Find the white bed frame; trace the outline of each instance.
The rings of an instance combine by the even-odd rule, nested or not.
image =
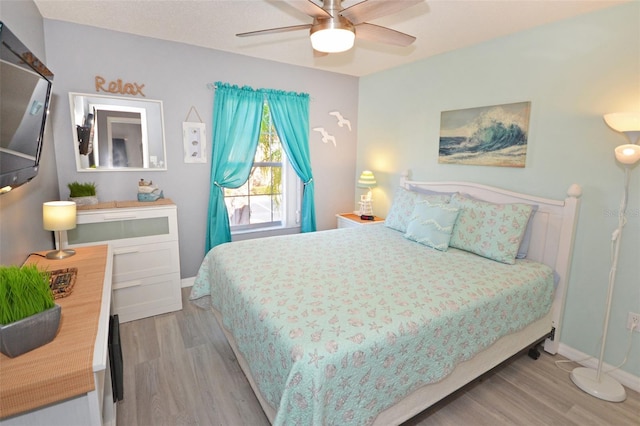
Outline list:
[[[505,336],[486,349],[467,361],[460,363],[449,376],[439,382],[421,387],[396,404],[379,414],[375,421],[374,425],[392,425],[399,424],[413,417],[419,413],[524,349],[544,340],[544,350],[553,354],[557,352],[559,344],[558,338],[561,325],[570,270],[574,238],[577,221],[581,189],[576,183],[570,187],[564,200],[547,199],[469,182],[422,182],[408,180],[408,174],[402,177],[400,184],[406,188],[416,187],[441,192],[459,192],[469,194],[475,198],[497,203],[521,203],[536,204],[538,208],[533,217],[533,228],[527,258],[546,264],[555,270],[558,279],[552,308],[547,315],[518,332]],[[220,313],[214,310],[216,317],[224,332],[268,419],[273,422],[276,412],[262,397],[254,381],[245,359],[238,350],[235,340],[222,325]]]

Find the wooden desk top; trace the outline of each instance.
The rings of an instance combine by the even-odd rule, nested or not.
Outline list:
[[[105,312],[104,305],[110,306],[110,283],[111,269],[110,248],[106,245],[76,248],[76,255],[63,260],[51,260],[32,254],[24,264],[35,264],[50,271],[75,267],[78,271],[73,291],[66,297],[55,300],[61,307],[61,321],[58,333],[52,342],[17,357],[11,359],[0,353],[0,419],[83,394],[95,389],[94,372],[105,368],[101,364],[106,361],[106,338],[96,344],[96,337],[108,331],[108,307]],[[108,278],[108,285],[105,292],[105,272]]]

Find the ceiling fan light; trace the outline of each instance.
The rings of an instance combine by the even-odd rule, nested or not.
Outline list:
[[[313,32],[310,36],[312,47],[319,52],[334,53],[343,52],[352,48],[355,40],[355,34],[353,30],[336,28],[327,28],[329,29],[324,29]]]

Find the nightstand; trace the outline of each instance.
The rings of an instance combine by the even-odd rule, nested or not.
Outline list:
[[[376,216],[374,220],[363,220],[357,215],[353,213],[342,213],[336,215],[337,221],[337,228],[343,228],[356,227],[366,225],[377,225],[384,224],[384,219]]]

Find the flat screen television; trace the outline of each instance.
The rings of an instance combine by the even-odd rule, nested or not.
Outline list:
[[[0,20],[0,195],[31,180],[37,175],[42,149],[43,138],[51,94],[53,74]]]

